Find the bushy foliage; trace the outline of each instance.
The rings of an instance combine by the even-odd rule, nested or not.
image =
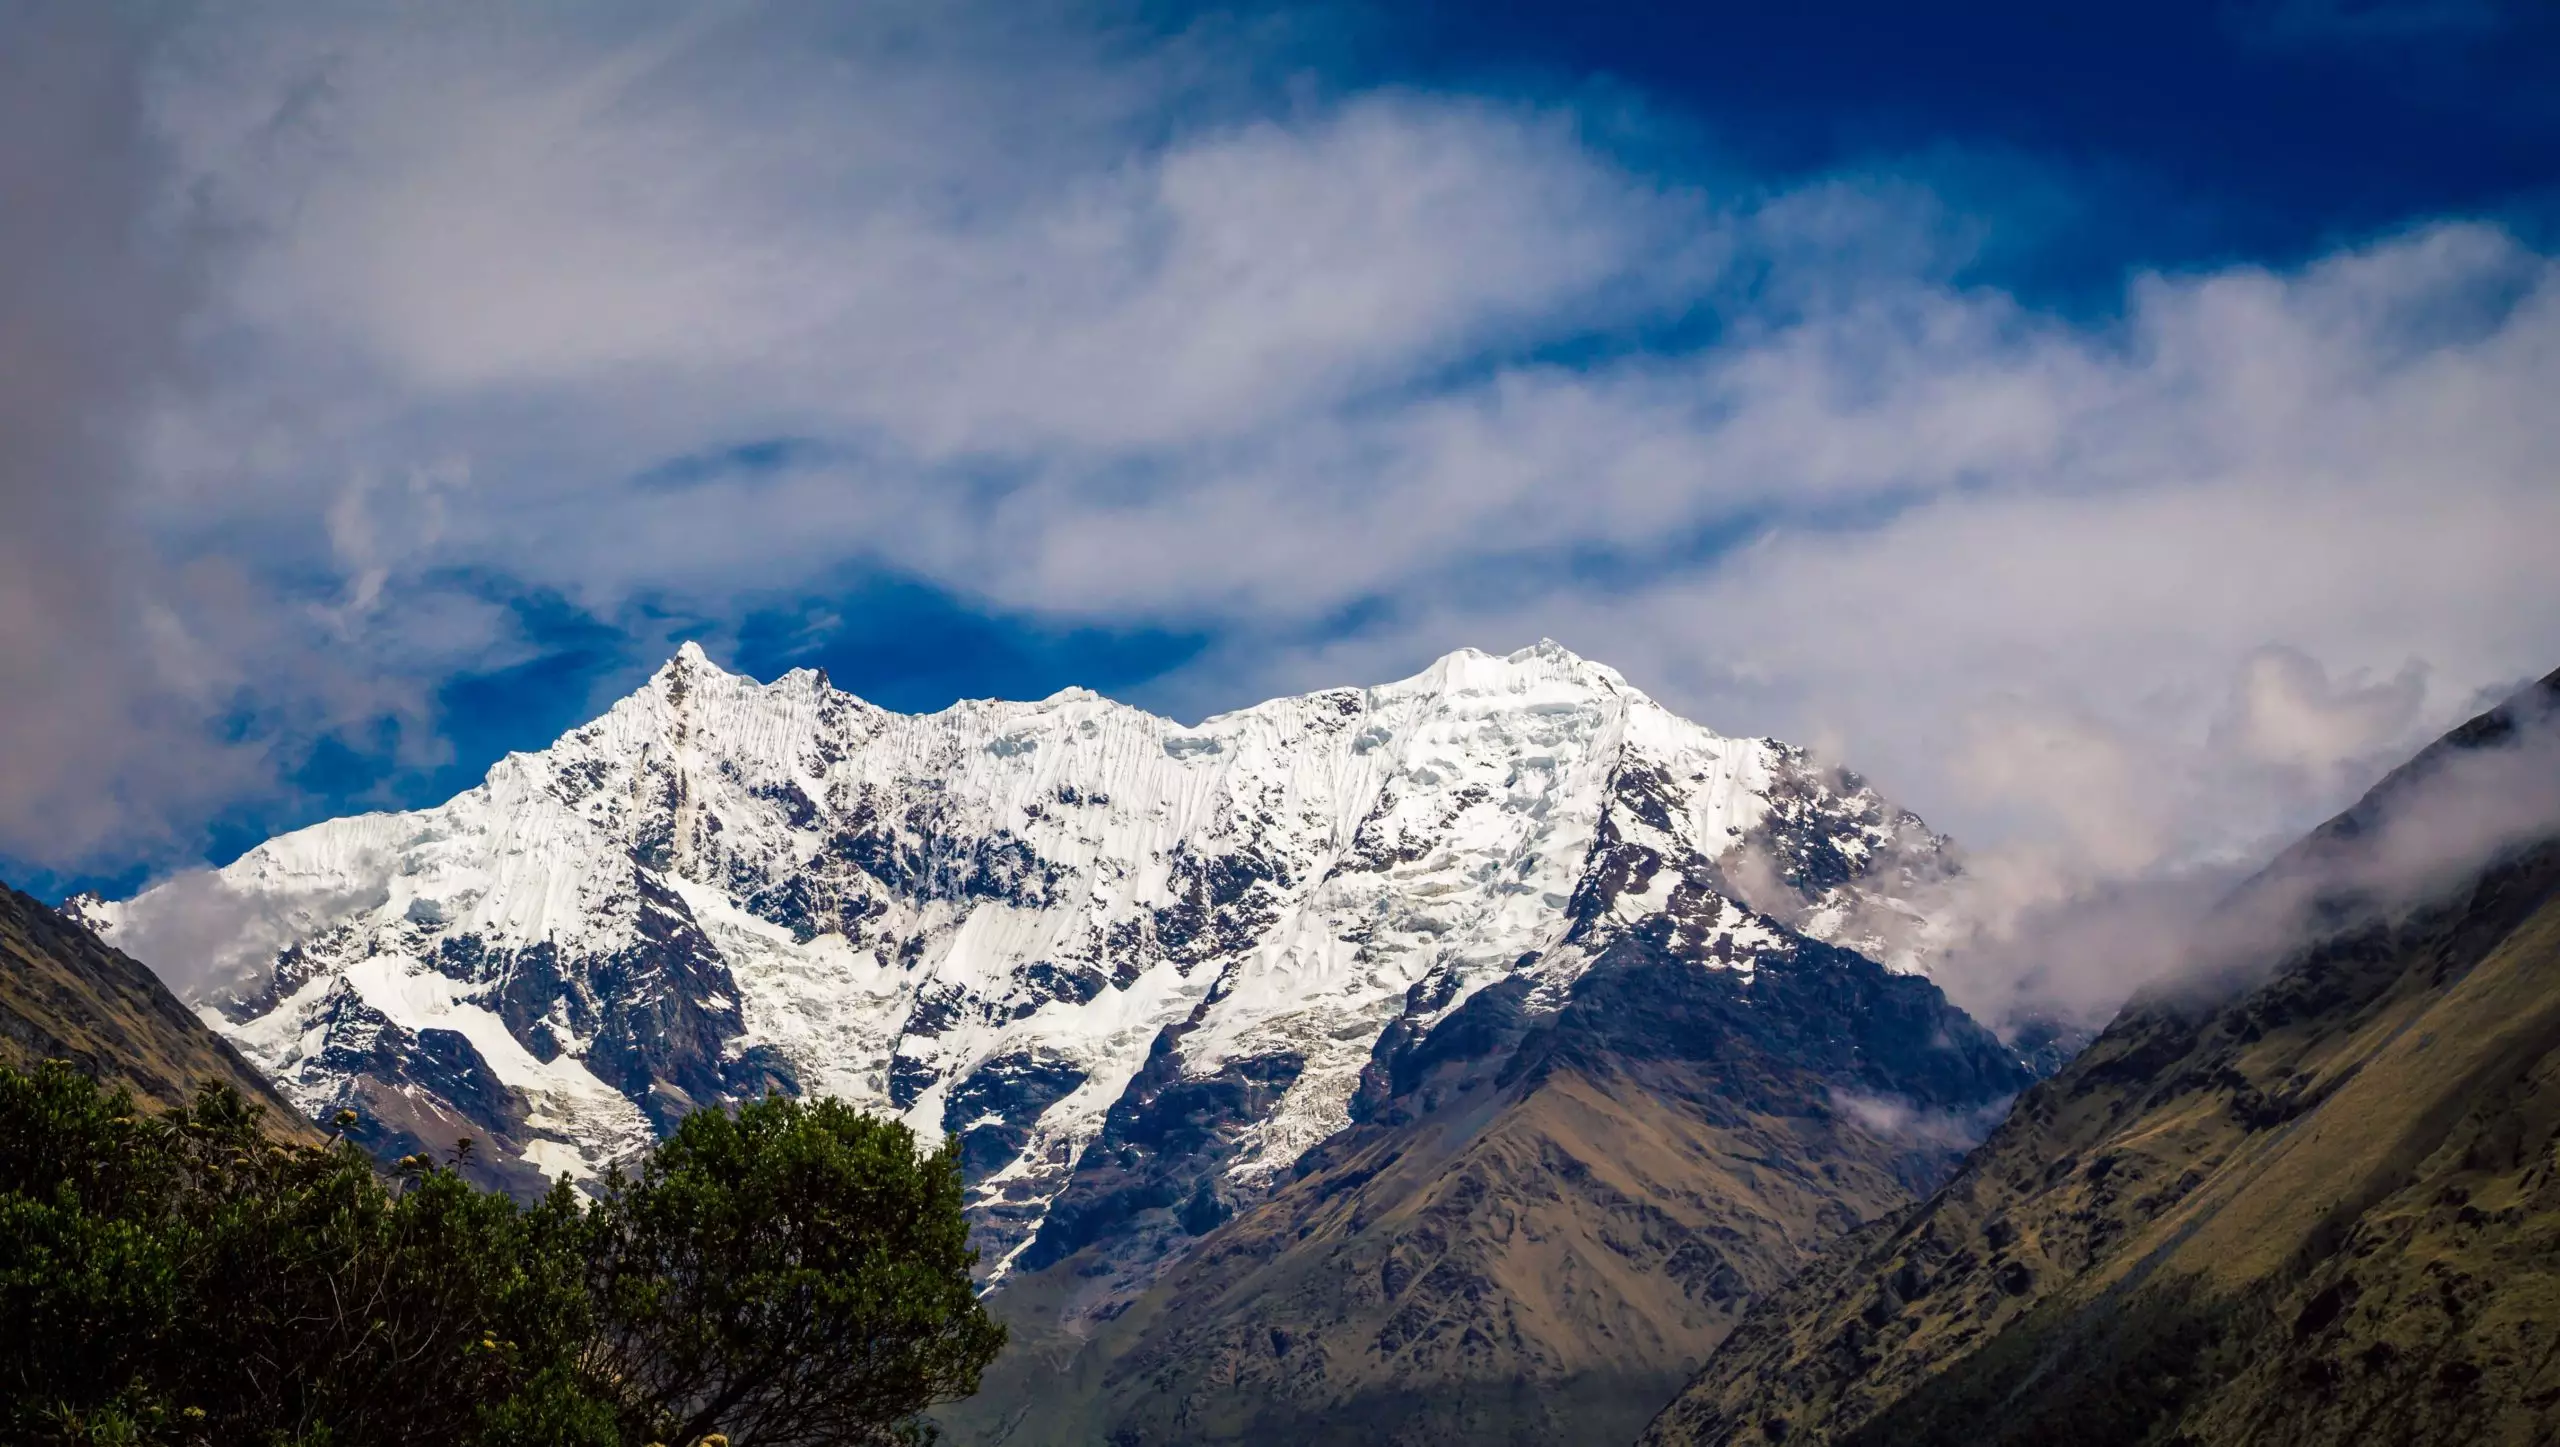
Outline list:
[[[592,1447],[696,1442],[719,1430],[740,1444],[896,1440],[923,1407],[970,1389],[1003,1338],[970,1296],[957,1173],[946,1152],[919,1162],[908,1134],[831,1103],[764,1102],[734,1117],[704,1112],[591,1209],[564,1184],[531,1208],[474,1188],[443,1163],[413,1156],[387,1181],[354,1145],[286,1146],[262,1132],[258,1110],[227,1087],[209,1084],[188,1108],[153,1117],[59,1063],[26,1074],[0,1067],[0,1441],[99,1444],[259,1444],[324,1447],[427,1442],[487,1447]]]
[[[808,1104],[776,1096],[729,1114],[708,1110],[687,1117],[632,1178],[612,1180],[594,1217],[601,1375],[622,1384],[657,1438],[687,1443],[716,1428],[761,1447],[905,1440],[923,1406],[972,1393],[1004,1334],[973,1302],[959,1168],[948,1143],[919,1168],[914,1138],[904,1126],[871,1119],[831,1099]]]

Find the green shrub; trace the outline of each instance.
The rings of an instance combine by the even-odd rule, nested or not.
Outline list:
[[[468,1447],[584,1447],[695,1440],[721,1429],[743,1446],[908,1437],[920,1408],[970,1390],[1003,1338],[971,1296],[957,1173],[946,1150],[920,1162],[908,1133],[833,1104],[765,1101],[737,1115],[699,1114],[592,1209],[564,1184],[531,1208],[474,1188],[444,1164],[413,1156],[387,1181],[354,1145],[286,1146],[263,1134],[258,1110],[227,1087],[209,1084],[188,1108],[152,1118],[61,1063],[26,1073],[0,1067],[0,1441],[101,1444],[262,1444],[327,1447],[429,1442]]]
[[[757,1447],[906,1440],[924,1407],[970,1394],[1005,1337],[973,1300],[959,1164],[950,1143],[920,1163],[913,1134],[827,1099],[808,1104],[775,1095],[735,1113],[697,1112],[656,1148],[635,1178],[611,1180],[594,1215],[599,1376],[622,1383],[653,1439],[687,1443],[716,1428]]]

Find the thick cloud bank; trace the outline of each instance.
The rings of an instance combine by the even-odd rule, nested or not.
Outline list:
[[[2354,806],[2264,864],[2206,863],[2019,891],[1998,874],[1970,892],[1961,937],[1937,973],[1942,984],[1984,1017],[2005,1022],[2029,1016],[2093,1026],[2135,989],[2219,991],[2262,979],[2311,941],[2436,903],[2514,852],[2560,839],[2560,673],[2554,673],[2396,769]]]
[[[182,859],[218,810],[284,791],[281,771],[320,738],[377,739],[390,719],[407,759],[434,758],[436,682],[530,656],[511,597],[539,594],[634,636],[634,653],[812,599],[863,569],[915,579],[988,611],[1070,625],[1182,628],[1214,643],[1142,700],[1194,712],[1311,686],[1398,676],[1447,647],[1556,636],[1709,724],[1817,742],[1976,846],[1987,918],[2199,884],[2320,816],[2433,731],[2559,656],[2560,266],[2537,246],[2484,221],[2435,220],[2288,266],[2135,277],[2103,316],[2042,313],[1969,271],[1988,222],[1892,164],[1773,189],[1721,169],[1638,103],[1330,86],[1269,26],[1148,34],[1017,8],[267,8],[136,34],[12,11],[0,152],[12,190],[60,198],[0,218],[0,464],[13,526],[0,534],[0,852],[62,868]]]

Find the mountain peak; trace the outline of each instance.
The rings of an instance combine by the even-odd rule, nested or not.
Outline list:
[[[1461,647],[1439,657],[1421,672],[1372,692],[1384,693],[1475,694],[1528,693],[1557,685],[1576,692],[1610,694],[1650,701],[1615,670],[1581,656],[1549,638],[1534,644],[1505,654],[1494,654],[1472,647]]]
[[[761,682],[742,675],[733,675],[716,664],[697,641],[686,638],[629,698],[634,700],[659,695],[673,701],[681,701],[692,683],[736,679],[761,687]]]
[[[1545,639],[1502,655],[1465,645],[1440,656],[1416,674],[1359,692],[1388,697],[1534,693],[1544,686],[1560,686],[1577,692],[1611,694],[1648,703],[1652,701],[1614,669],[1584,657],[1552,639]],[[746,694],[768,694],[793,684],[792,691],[857,699],[837,689],[824,670],[797,668],[770,683],[720,667],[696,640],[686,639],[626,703],[635,705],[652,698],[681,702],[695,683],[726,683]],[[1042,709],[1112,700],[1086,687],[1069,685],[1027,705]],[[1275,697],[1204,721],[1204,729],[1218,720],[1238,719],[1317,696],[1312,694]],[[961,700],[950,709],[908,717],[938,717],[955,711],[1018,710],[1026,704],[999,699]]]
[[[431,810],[331,822],[266,842],[220,873],[248,933],[187,945],[201,955],[261,962],[253,980],[208,999],[240,1047],[323,1115],[356,1088],[477,1102],[484,1140],[551,1174],[591,1175],[687,1111],[776,1089],[838,1096],[965,1140],[991,1264],[1027,1247],[1117,1103],[1162,1052],[1189,1079],[1237,1077],[1240,1115],[1188,1190],[1257,1191],[1344,1123],[1385,1030],[1421,1031],[1504,980],[1555,1009],[1600,935],[1679,909],[1686,939],[1739,979],[1812,936],[1895,958],[1909,861],[1934,858],[1934,835],[1867,793],[1840,793],[1761,741],[1728,739],[1669,714],[1608,670],[1548,640],[1503,656],[1462,649],[1395,685],[1319,691],[1185,726],[1072,688],[1035,703],[974,702],[923,715],[878,710],[802,671],[770,684],[720,669],[690,640],[642,688],[539,753],[511,756],[474,790]],[[1735,898],[1711,861],[1748,846],[1782,860],[1774,882]],[[99,912],[110,926],[181,917],[185,900],[155,893]],[[395,1070],[369,1040],[414,1038],[441,1059]],[[1628,851],[1694,861],[1685,887]]]

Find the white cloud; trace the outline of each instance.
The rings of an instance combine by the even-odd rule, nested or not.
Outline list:
[[[751,48],[736,24],[602,38],[521,23],[288,30],[173,68],[168,115],[196,168],[194,183],[253,237],[231,297],[242,323],[305,354],[353,357],[411,403],[606,390],[676,402],[688,423],[741,408],[881,433],[918,457],[1146,447],[1227,435],[1294,415],[1625,292],[1667,298],[1697,269],[1679,255],[1699,208],[1619,171],[1575,143],[1573,116],[1456,97],[1381,93],[1306,104],[1277,116],[1210,117],[1154,142],[1135,116],[1059,104],[1048,88],[1126,95],[1164,81],[1146,65],[1092,54],[1021,77],[988,72],[1020,55],[979,46],[924,58],[783,26]],[[1003,139],[1044,118],[1070,130],[1026,137],[1029,155],[995,156]],[[262,86],[270,97],[316,98],[271,114],[241,99]]]
[[[2375,752],[2406,737],[2424,702],[2424,671],[2413,663],[2388,680],[2331,680],[2317,661],[2288,648],[2270,647],[2246,660],[2230,712],[2221,723],[2231,744],[2248,760],[2320,774],[2344,764],[2362,764]]]
[[[1658,527],[1703,523],[1764,501],[1867,497],[1876,513],[1801,517],[1702,567],[1670,570],[1630,594],[1538,580],[1493,613],[1502,628],[1549,622],[1714,717],[1808,734],[1829,726],[1869,766],[1958,822],[1992,800],[1954,776],[1989,712],[2119,732],[2175,829],[2135,831],[2163,851],[2273,822],[2204,796],[2203,756],[2243,748],[2263,764],[2323,764],[2405,742],[2489,685],[2536,671],[2560,648],[2560,599],[2537,556],[2560,522],[2559,422],[2532,400],[2560,379],[2560,293],[2551,264],[2491,232],[2454,227],[2395,240],[2289,277],[2244,273],[2143,283],[2122,326],[2088,333],[2043,323],[2031,341],[1979,344],[1948,328],[1880,338],[1721,421],[1668,429],[1692,464],[1654,475]],[[2333,758],[2275,760],[2269,647],[2289,647],[2310,667],[2399,680],[2366,698],[2350,682],[2339,739],[2292,741]],[[2052,749],[2056,804],[2077,809],[2092,790],[2086,758]],[[1605,476],[1613,455],[1656,438],[1613,427],[1579,437],[1588,470]],[[1609,526],[1611,494],[1585,490],[1559,523],[1588,539]],[[1422,599],[1413,627],[1435,641],[1470,624]],[[2252,729],[2213,737],[2237,685],[2253,700]],[[1791,334],[1769,344],[1796,355],[1821,349]],[[2479,312],[2477,294],[2492,281],[2501,300]]]
[[[2481,224],[2425,226],[2299,267],[2135,278],[2116,317],[2057,317],[1949,277],[1980,231],[1887,166],[1770,195],[1641,169],[1607,144],[1643,116],[1422,90],[1343,93],[1302,75],[1275,86],[1252,33],[1145,38],[1026,9],[738,9],[233,11],[160,50],[148,110],[176,160],[160,196],[220,233],[186,337],[203,379],[153,410],[132,504],[164,554],[242,581],[233,610],[163,610],[162,652],[211,679],[260,673],[318,622],[343,664],[289,679],[306,733],[380,707],[420,721],[419,687],[517,646],[504,614],[441,578],[498,574],[621,618],[645,601],[720,619],[815,588],[849,563],[895,567],[988,605],[1064,622],[1178,625],[1221,641],[1153,698],[1201,709],[1304,685],[1393,676],[1445,647],[1561,636],[1714,725],[1827,740],[1926,814],[2016,861],[2019,899],[2231,855],[2282,835],[2491,686],[2560,657],[2560,587],[2540,553],[2560,529],[2560,275],[2550,257]],[[666,466],[776,437],[799,440],[753,469]]]

